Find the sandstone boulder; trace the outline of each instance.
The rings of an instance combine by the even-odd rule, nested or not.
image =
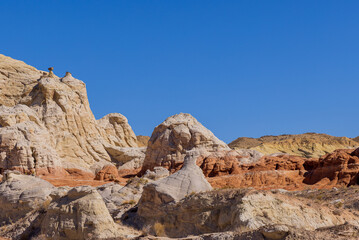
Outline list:
[[[125,212],[132,207],[137,204],[137,203],[141,197],[143,191],[143,187],[147,184],[159,179],[169,176],[168,170],[160,167],[157,167],[152,171],[147,170],[146,174],[140,178],[136,177],[129,180],[125,186],[120,185],[115,183],[109,183],[102,186],[97,187],[97,190],[103,198],[109,211],[115,220],[120,219]]]
[[[194,151],[190,151],[187,155],[182,169],[175,173],[167,177],[145,185],[143,193],[139,203],[139,214],[142,216],[152,215],[154,206],[159,206],[170,203],[175,203],[179,201],[189,195],[199,192],[203,192],[212,190],[211,185],[207,181],[204,176],[201,169],[196,165],[196,159],[199,153]]]
[[[14,222],[24,216],[31,211],[41,209],[46,202],[50,199],[49,196],[51,192],[55,189],[54,186],[46,181],[36,177],[31,176],[23,175],[18,172],[14,171],[6,171],[4,174],[3,180],[0,186],[0,203],[1,208],[0,215],[0,221],[2,224],[10,221]]]
[[[100,195],[94,188],[87,186],[72,188],[65,196],[61,195],[57,197],[53,196],[54,200],[49,206],[45,217],[41,226],[41,233],[48,239],[99,239],[114,238],[120,235],[117,225],[115,224]]]
[[[180,113],[168,118],[162,123],[155,128],[149,141],[143,167],[141,172],[143,173],[148,169],[152,169],[156,166],[161,166],[174,171],[178,168],[178,165],[182,165],[187,151],[190,150],[197,150],[204,154],[208,152],[214,152],[224,150],[229,150],[229,148],[225,143],[221,141],[210,131],[201,124],[192,116],[190,114]]]
[[[119,170],[128,170],[141,169],[142,166],[144,161],[146,148],[144,147],[119,147],[111,145],[106,144],[105,147],[106,150],[110,155],[112,159],[112,162],[118,166]]]
[[[119,174],[117,168],[113,165],[106,165],[96,174],[95,179],[95,180],[106,181],[115,181],[119,178]]]

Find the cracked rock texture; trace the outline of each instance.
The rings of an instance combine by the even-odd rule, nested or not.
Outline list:
[[[197,150],[204,154],[217,151],[226,150],[230,150],[230,148],[222,141],[217,138],[211,131],[206,128],[193,117],[189,114],[181,113],[172,116],[168,118],[162,123],[155,128],[148,143],[145,159],[143,164],[142,173],[143,173],[148,169],[152,169],[156,166],[161,166],[174,171],[178,168],[178,166],[183,164],[184,158],[188,150]]]

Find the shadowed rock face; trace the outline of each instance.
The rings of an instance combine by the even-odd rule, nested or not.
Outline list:
[[[170,170],[177,170],[178,165],[182,165],[187,150],[197,150],[204,154],[210,152],[225,150],[230,150],[228,146],[217,138],[212,132],[207,129],[189,114],[181,113],[176,115],[175,115],[168,118],[162,123],[155,128],[149,141],[142,171],[143,174],[148,169],[152,169],[156,166],[162,166]]]

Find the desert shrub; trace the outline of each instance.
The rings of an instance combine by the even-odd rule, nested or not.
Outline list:
[[[165,228],[164,225],[158,222],[156,223],[155,223],[153,227],[155,232],[156,236],[160,236],[164,237],[166,236],[165,232]]]
[[[134,200],[127,200],[129,201],[125,201],[121,204],[128,204],[132,205],[136,204],[136,201]]]

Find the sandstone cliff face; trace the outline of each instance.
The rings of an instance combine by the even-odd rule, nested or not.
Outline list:
[[[178,168],[178,166],[182,165],[187,150],[197,150],[203,153],[225,150],[230,150],[228,146],[217,138],[212,132],[207,129],[189,114],[181,113],[176,115],[175,115],[168,118],[162,123],[155,128],[149,141],[142,171],[143,172],[148,169],[152,169],[156,166],[162,166],[170,170],[174,170]]]
[[[43,75],[43,71],[39,71],[33,67],[26,64],[25,63],[0,54],[0,105],[10,106],[14,106],[17,104],[24,103],[28,102],[31,98],[29,95],[35,85],[37,85],[37,80]]]
[[[126,117],[118,113],[111,113],[98,120],[97,121],[97,125],[104,129],[104,133],[103,138],[110,144],[115,146],[124,147],[137,147],[137,138],[128,122]]]
[[[39,119],[34,111],[25,105],[17,105],[13,107],[0,106],[0,170],[1,172],[7,169],[17,169],[22,172],[33,173],[46,173],[50,171],[50,169],[56,169],[62,167],[62,162],[55,149],[55,144],[49,132]]]
[[[151,137],[147,136],[138,135],[137,138],[137,143],[138,147],[147,147],[148,143],[148,142],[150,138]]]
[[[39,80],[38,84],[34,89],[32,94],[33,98],[30,107],[35,110],[42,120],[55,141],[56,149],[63,161],[66,168],[96,168],[110,161],[110,157],[104,148],[102,142],[103,141],[101,129],[96,125],[96,121],[89,107],[85,85],[82,81],[76,79],[70,76],[67,76],[61,79],[44,77]]]
[[[268,136],[264,136],[257,139],[253,138],[239,138],[229,144],[230,147],[234,149],[244,148],[253,149],[263,153],[263,154],[284,153],[311,158],[318,158],[323,155],[330,153],[337,149],[354,148],[359,146],[358,142],[355,141],[346,137],[336,137],[325,134],[305,133],[306,134],[292,135]]]
[[[120,165],[136,158],[136,164],[141,165],[144,157],[142,151],[132,151],[120,149],[115,151],[113,149],[124,147],[137,147],[137,139],[125,117],[119,114],[110,114],[97,121],[91,111],[88,100],[85,84],[68,73],[63,78],[59,78],[55,75],[51,76],[19,61],[0,55],[0,85],[1,89],[0,106],[3,105],[0,110],[0,146],[1,150],[0,163],[0,169],[17,169],[25,171],[31,171],[36,168],[52,167],[75,168],[94,172],[101,169],[105,165],[111,164],[111,160],[116,160],[115,164]]]

